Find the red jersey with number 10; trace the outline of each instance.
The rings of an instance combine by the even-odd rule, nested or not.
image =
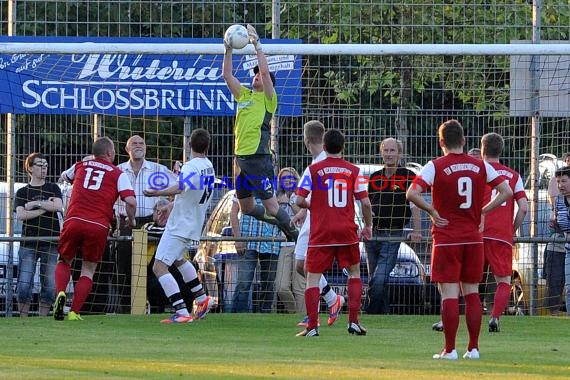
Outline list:
[[[414,180],[414,184],[419,184],[424,189],[431,185],[432,193],[432,204],[441,217],[448,220],[448,225],[443,227],[432,226],[434,245],[482,243],[482,235],[479,231],[485,190],[489,183],[493,188],[505,180],[487,163],[482,160],[471,157],[466,154],[451,153],[428,162],[419,176]]]
[[[358,243],[358,228],[355,222],[355,214],[354,201],[368,197],[367,182],[360,174],[360,169],[356,166],[341,158],[335,157],[327,157],[327,158],[311,165],[306,169],[299,183],[297,194],[306,198],[311,194],[310,207],[310,224],[309,247],[348,245]]]
[[[101,225],[104,229],[109,227],[113,218],[113,205],[119,196],[123,199],[129,196],[135,196],[134,191],[126,175],[117,167],[108,161],[97,159],[77,163],[63,174],[73,183],[73,188],[69,207],[65,219],[79,219]]]
[[[517,172],[510,168],[497,162],[489,163],[497,172],[501,176],[508,181],[509,185],[513,191],[513,197],[509,199],[498,207],[490,212],[485,216],[483,238],[502,241],[512,246],[514,234],[513,220],[515,208],[515,202],[523,198],[527,199],[523,183],[521,177]],[[493,188],[487,187],[485,194],[484,202],[487,203],[496,196],[496,192]]]

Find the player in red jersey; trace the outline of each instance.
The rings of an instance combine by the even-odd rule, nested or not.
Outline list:
[[[101,137],[93,143],[93,159],[79,162],[63,173],[62,177],[67,181],[73,183],[74,187],[59,242],[59,261],[55,268],[56,300],[54,306],[54,319],[59,320],[64,320],[64,308],[66,301],[66,289],[71,275],[71,263],[78,251],[81,251],[82,259],[81,275],[74,287],[74,293],[71,309],[68,315],[68,320],[81,320],[80,311],[92,288],[92,281],[95,270],[103,255],[113,215],[113,205],[119,196],[125,201],[127,217],[131,224],[135,226],[136,199],[133,189],[126,175],[114,165],[115,151],[113,142],[107,137]]]
[[[520,227],[528,210],[528,202],[522,179],[516,171],[500,163],[500,157],[504,147],[504,140],[498,133],[488,133],[481,138],[481,150],[483,158],[501,175],[506,179],[513,192],[514,196],[486,215],[483,234],[485,258],[489,265],[497,283],[489,327],[490,332],[500,332],[499,319],[508,304],[511,285],[512,263],[512,244],[515,231]],[[489,202],[496,193],[490,188],[486,188],[484,201]],[[515,200],[518,207],[515,215]]]
[[[330,269],[336,257],[340,268],[347,268],[349,275],[347,282],[349,318],[348,329],[349,334],[366,335],[366,330],[359,324],[358,317],[361,305],[362,282],[360,276],[360,258],[358,228],[355,222],[354,200],[360,200],[365,224],[361,235],[366,240],[371,238],[372,215],[371,206],[367,191],[367,183],[360,174],[360,168],[341,158],[344,145],[344,136],[339,130],[331,129],[324,134],[323,140],[327,158],[311,165],[306,169],[300,181],[296,202],[298,206],[310,209],[310,231],[306,265],[307,280],[305,298],[308,320],[307,328],[298,334],[298,336],[318,336],[319,283],[322,273]],[[311,193],[311,201],[306,200]]]
[[[455,347],[456,336],[459,324],[459,295],[462,290],[466,305],[465,309],[467,327],[469,334],[469,343],[464,358],[479,359],[478,340],[482,317],[482,307],[478,291],[478,284],[483,276],[484,258],[482,232],[482,216],[498,206],[512,196],[512,191],[506,182],[489,164],[462,153],[465,142],[462,125],[456,120],[450,120],[439,126],[439,143],[445,156],[430,161],[414,181],[412,186],[407,192],[407,198],[429,214],[433,224],[432,228],[433,248],[431,265],[432,269],[432,279],[438,283],[442,301],[442,319],[444,328],[445,346],[441,353],[433,356],[434,359],[458,359]],[[499,192],[491,202],[484,204],[484,190],[488,183]],[[421,194],[429,186],[432,190],[432,204],[427,203]]]

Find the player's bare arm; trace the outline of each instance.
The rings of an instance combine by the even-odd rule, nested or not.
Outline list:
[[[444,227],[448,225],[448,219],[442,218],[432,205],[425,201],[425,200],[422,196],[423,189],[421,185],[415,184],[409,188],[406,193],[406,196],[409,201],[414,203],[416,206],[425,211],[429,214],[432,223],[438,227]]]
[[[181,193],[182,191],[179,184],[177,183],[176,183],[164,189],[147,189],[143,191],[144,195],[149,197],[166,196],[172,196]]]
[[[304,222],[306,218],[307,214],[307,209],[305,208],[301,208],[293,217],[291,220],[291,224],[294,226],[301,226]]]
[[[136,208],[137,204],[135,196],[129,196],[122,200],[125,202],[125,208],[127,215],[127,220],[133,228],[134,227],[136,226],[136,218],[135,220]]]
[[[518,208],[513,222],[514,231],[517,231],[522,224],[528,211],[528,201],[526,197],[523,197],[517,200],[517,204]]]
[[[492,199],[488,204],[483,207],[482,212],[483,215],[491,211],[513,196],[513,192],[509,185],[507,181],[503,181],[494,188],[498,191],[497,196]]]
[[[415,206],[415,204],[411,206],[412,220],[412,226],[413,230],[412,231],[409,235],[409,239],[411,239],[411,241],[416,243],[420,243],[422,238],[421,225],[421,216],[419,208]]]
[[[370,199],[367,197],[360,200],[360,203],[363,216],[365,225],[361,232],[362,239],[366,241],[372,239],[372,211]]]
[[[298,195],[296,200],[295,202],[297,206],[303,209],[309,209],[310,207],[310,203],[305,197]]]

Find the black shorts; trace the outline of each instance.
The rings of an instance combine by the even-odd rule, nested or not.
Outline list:
[[[236,194],[238,199],[242,199],[254,195],[263,200],[272,198],[274,194],[276,178],[271,157],[271,155],[253,155],[251,156],[237,156],[236,161],[239,172],[236,179]]]

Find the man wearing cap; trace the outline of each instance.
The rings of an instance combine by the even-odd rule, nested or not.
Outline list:
[[[273,186],[275,173],[269,147],[272,120],[277,108],[277,95],[275,91],[275,76],[271,73],[257,33],[253,26],[247,25],[250,40],[256,50],[258,65],[254,69],[255,74],[252,81],[252,89],[242,86],[237,78],[233,75],[232,54],[232,48],[225,43],[225,53],[222,67],[223,77],[229,89],[237,101],[237,110],[234,128],[235,141],[234,145],[236,166],[236,192],[241,211],[245,214],[278,226],[282,230],[289,241],[296,241],[298,231],[290,224],[290,219],[286,211],[280,207],[274,194],[275,190]],[[253,194],[262,199],[262,204],[256,204]]]

